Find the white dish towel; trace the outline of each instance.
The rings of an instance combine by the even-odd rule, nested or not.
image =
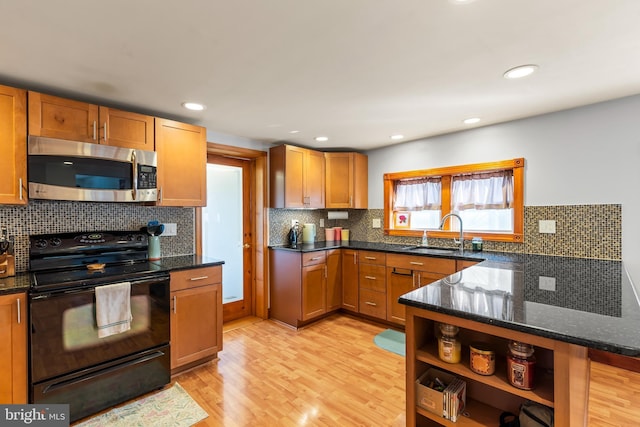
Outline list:
[[[127,331],[131,328],[132,315],[131,312],[131,287],[130,282],[124,282],[109,285],[99,286],[95,287],[96,307],[96,321],[98,329],[98,337],[102,338]]]

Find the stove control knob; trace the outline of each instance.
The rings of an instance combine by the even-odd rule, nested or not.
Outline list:
[[[136,240],[140,242],[141,241],[143,241],[143,237],[142,235],[138,235],[136,239]]]
[[[43,239],[40,239],[35,241],[35,247],[39,249],[42,249],[47,247],[47,241]]]
[[[60,238],[52,238],[50,241],[51,246],[56,247],[60,246],[62,242]]]
[[[127,241],[134,241],[135,237],[134,235],[127,235],[126,238]]]

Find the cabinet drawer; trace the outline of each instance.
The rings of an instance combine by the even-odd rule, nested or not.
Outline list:
[[[386,288],[385,270],[385,266],[374,265],[360,264],[359,269],[359,287],[362,288],[373,290],[381,292],[385,292]]]
[[[359,253],[360,259],[360,263],[372,264],[381,265],[385,265],[386,261],[386,254],[381,252],[369,251],[365,251],[361,250]]]
[[[213,266],[211,267],[200,268],[170,272],[171,281],[170,285],[171,291],[193,288],[222,282],[222,266]]]
[[[315,252],[308,252],[302,254],[302,266],[308,266],[313,265],[322,264],[326,263],[326,251],[317,251]]]
[[[388,254],[387,259],[387,266],[415,270],[434,272],[448,275],[456,272],[456,261],[452,259],[422,256],[392,254]]]
[[[386,319],[386,293],[374,291],[367,289],[361,289],[359,301],[360,309],[360,313],[379,318]]]

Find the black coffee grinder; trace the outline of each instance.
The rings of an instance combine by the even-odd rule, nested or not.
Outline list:
[[[296,222],[294,226],[292,226],[289,232],[287,237],[289,246],[293,248],[296,248],[298,244],[300,231],[299,228],[299,224]]]

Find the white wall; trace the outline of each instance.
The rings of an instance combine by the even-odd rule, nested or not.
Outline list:
[[[267,151],[272,144],[269,144],[247,138],[226,134],[207,129],[207,142],[239,147],[261,151]]]
[[[369,158],[369,208],[383,209],[383,173],[510,159],[518,157],[525,157],[525,205],[622,204],[622,246],[623,260],[637,288],[640,288],[640,169],[640,95],[598,104],[442,136],[404,143],[368,152]]]

